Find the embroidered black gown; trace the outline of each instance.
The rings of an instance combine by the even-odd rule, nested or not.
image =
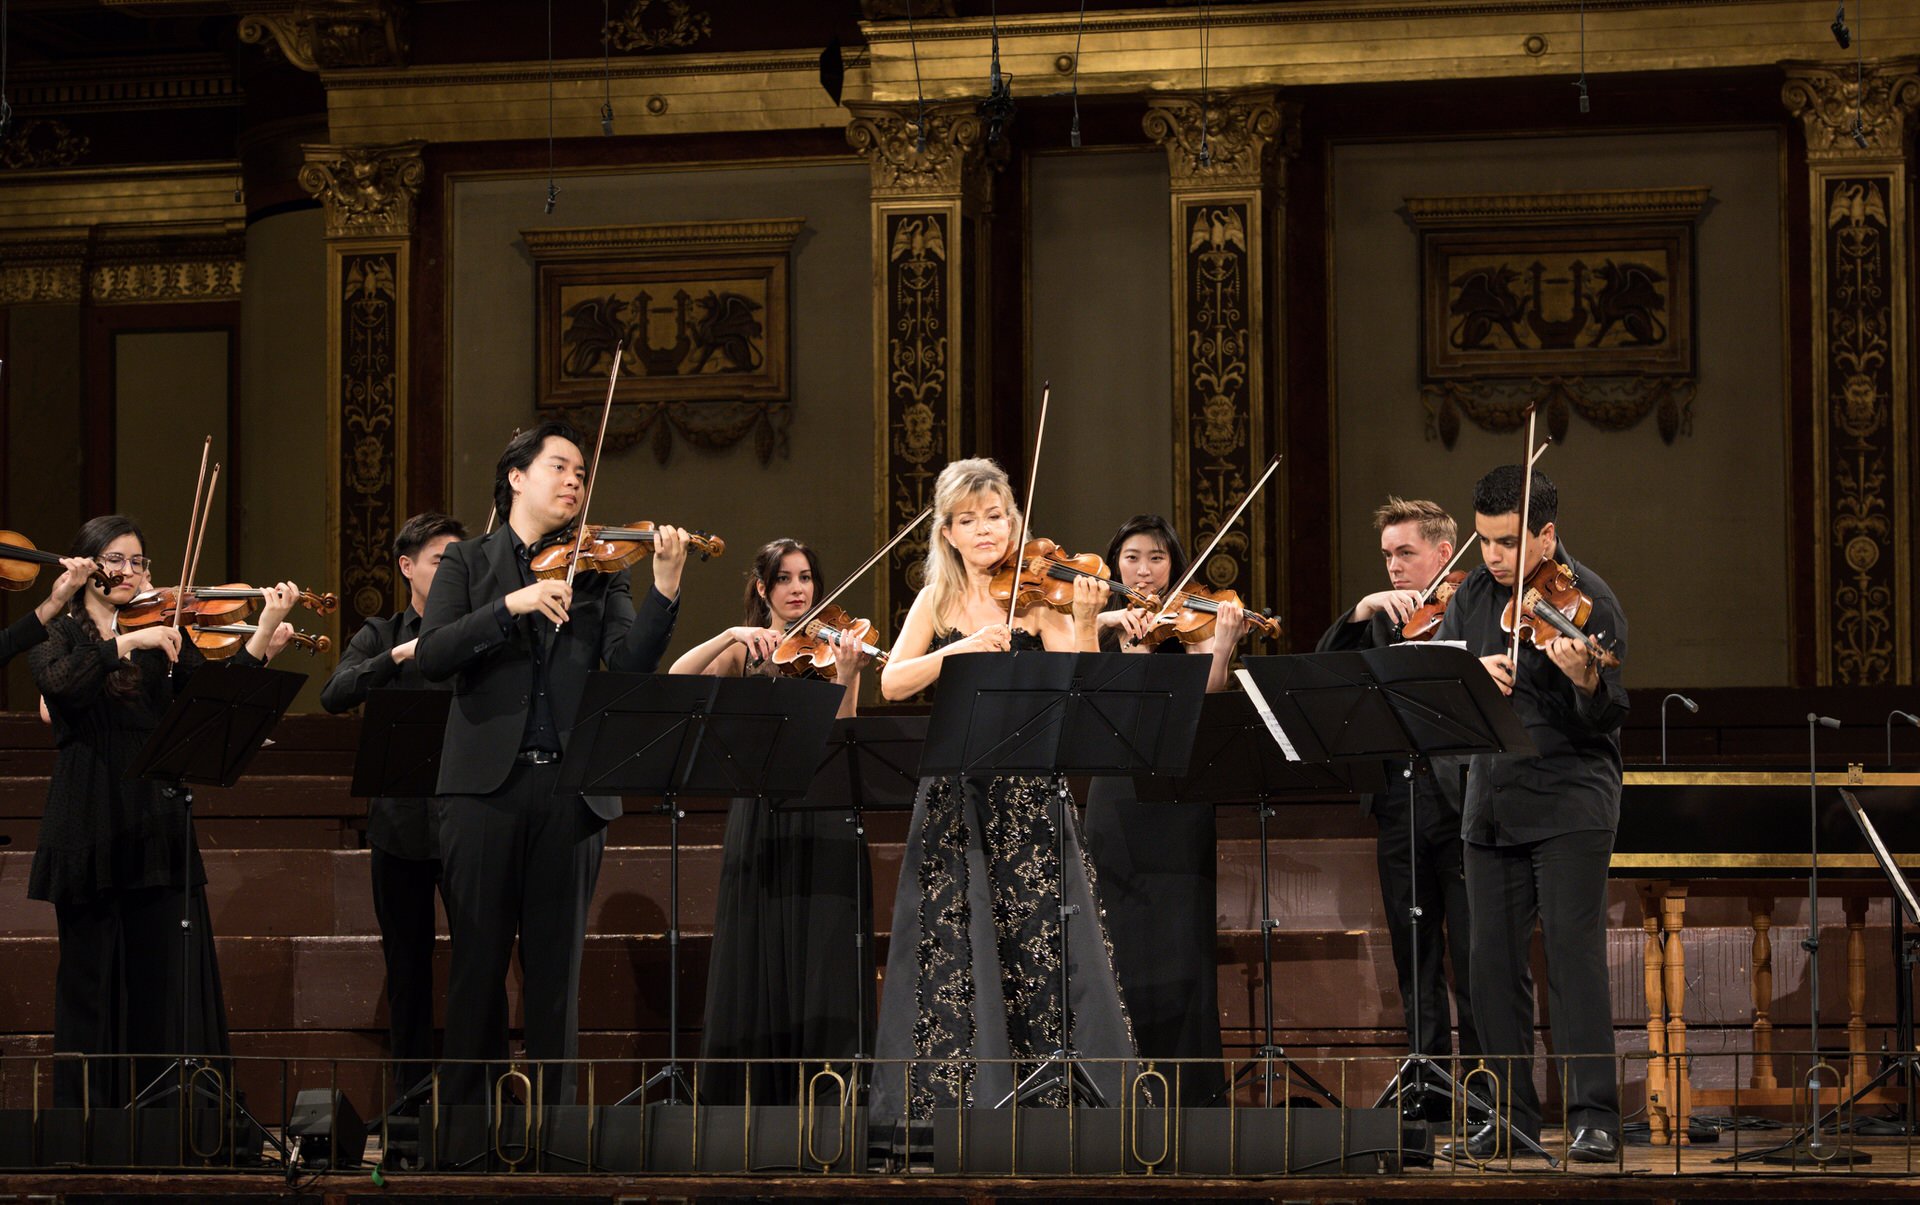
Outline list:
[[[1002,776],[923,779],[910,823],[896,899],[878,1029],[870,1117],[876,1128],[927,1118],[935,1108],[995,1106],[1017,1083],[1010,1060],[1028,1060],[1022,1074],[1058,1047],[1062,1034],[1056,901],[1055,779]],[[1067,808],[1065,892],[1067,903],[1078,908],[1068,922],[1073,1043],[1082,1059],[1130,1060],[1135,1049],[1075,812]],[[1110,1105],[1121,1102],[1124,1076],[1119,1065],[1088,1063],[1087,1068]],[[1039,637],[1016,631],[1015,651],[1039,651]],[[1065,1105],[1064,1093],[1055,1091],[1034,1103]],[[961,637],[952,633],[936,638],[935,649]],[[902,1059],[954,1061],[910,1065]]]

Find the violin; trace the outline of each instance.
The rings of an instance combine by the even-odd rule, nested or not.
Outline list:
[[[1220,605],[1230,602],[1240,604],[1240,596],[1231,589],[1216,590],[1190,585],[1170,600],[1168,613],[1160,617],[1142,642],[1155,647],[1170,636],[1176,637],[1184,644],[1200,643],[1214,637]],[[1246,610],[1247,635],[1259,634],[1277,640],[1283,630],[1277,617]]]
[[[1070,613],[1073,603],[1075,579],[1082,577],[1098,579],[1132,605],[1155,611],[1160,609],[1160,600],[1150,593],[1133,588],[1111,577],[1103,559],[1094,553],[1076,555],[1066,552],[1049,540],[1037,538],[1026,542],[1018,568],[1018,598],[1014,605],[1017,611],[1041,604]],[[990,597],[1005,603],[1015,596],[1015,567],[1009,564],[995,575],[989,586]]]
[[[1618,656],[1597,641],[1606,634],[1589,635],[1583,630],[1592,613],[1593,600],[1579,589],[1577,579],[1564,564],[1548,556],[1526,576],[1518,601],[1521,611],[1517,628],[1515,622],[1515,602],[1509,602],[1502,613],[1502,630],[1532,642],[1535,647],[1544,650],[1553,640],[1563,636],[1581,642],[1592,660],[1607,669],[1621,665]]]
[[[1402,626],[1401,633],[1402,639],[1409,642],[1430,640],[1439,629],[1451,598],[1466,577],[1466,571],[1454,571],[1447,574],[1432,587],[1428,602],[1417,608]]]
[[[568,578],[569,571],[613,573],[630,567],[652,553],[657,538],[656,523],[643,521],[624,526],[587,524],[585,541],[580,542],[577,561],[572,555],[577,541],[574,535],[549,545],[531,558],[531,569],[536,579],[559,580]],[[687,534],[689,545],[705,561],[724,554],[725,541],[708,533],[689,530]]]
[[[201,625],[245,620],[257,613],[266,591],[239,583],[215,587],[195,587],[187,591],[188,602],[181,621]],[[159,624],[173,625],[178,592],[175,588],[145,591],[119,610],[116,624],[123,631]],[[337,609],[338,601],[334,594],[302,591],[297,602],[317,614],[326,615]]]
[[[60,567],[62,557],[36,548],[28,538],[14,531],[0,530],[0,590],[23,591],[33,587],[42,566]],[[120,584],[125,574],[108,574],[103,569],[92,575],[91,582],[109,590]]]
[[[222,660],[233,656],[259,629],[258,625],[236,623],[232,624],[194,625],[185,629],[195,645],[205,657],[211,660]],[[289,642],[313,655],[327,651],[331,646],[330,638],[324,634],[315,636],[295,631]]]
[[[879,665],[886,665],[887,653],[869,642],[874,629],[871,621],[853,617],[837,605],[827,605],[800,630],[788,633],[772,654],[771,661],[780,673],[794,677],[815,676],[832,682],[836,678],[838,653],[844,648],[856,645]]]

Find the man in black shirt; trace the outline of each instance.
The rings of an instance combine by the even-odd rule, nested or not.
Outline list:
[[[1376,819],[1378,872],[1411,1051],[1444,1059],[1452,1050],[1445,957],[1451,954],[1454,1009],[1458,1019],[1462,1055],[1480,1053],[1470,1006],[1469,971],[1470,928],[1457,789],[1442,790],[1439,774],[1421,767],[1413,782],[1416,835],[1411,835],[1405,760],[1387,765],[1389,789],[1382,796],[1362,795],[1362,806]],[[1436,502],[1391,497],[1373,515],[1391,588],[1364,596],[1321,637],[1318,652],[1386,647],[1400,642],[1402,625],[1417,607],[1418,597],[1453,559],[1457,524]],[[1445,1120],[1450,1106],[1444,1094],[1423,1094],[1410,1082],[1403,1093],[1403,1107],[1435,1120]],[[1410,910],[1421,909],[1420,949],[1414,950]],[[1420,1016],[1412,1015],[1417,994]]]
[[[436,802],[423,798],[376,798],[370,801],[368,824],[373,899],[385,964],[394,1096],[401,1097],[426,1075],[433,1052],[433,962],[435,931],[435,892],[440,876]],[[363,704],[373,690],[383,688],[414,690],[433,688],[422,676],[414,651],[437,567],[451,543],[467,538],[463,525],[452,516],[428,511],[406,520],[393,544],[399,570],[409,586],[409,605],[390,618],[372,618],[357,631],[319,697],[325,710],[338,714]]]
[[[1623,772],[1618,735],[1629,706],[1619,669],[1599,666],[1589,644],[1596,637],[1624,660],[1627,649],[1627,620],[1613,592],[1592,570],[1575,562],[1557,538],[1557,490],[1544,474],[1534,470],[1524,544],[1521,537],[1522,469],[1506,465],[1485,475],[1474,489],[1475,525],[1485,564],[1469,575],[1450,601],[1438,638],[1464,641],[1512,704],[1537,749],[1530,757],[1475,756],[1470,763],[1464,816],[1465,870],[1473,917],[1471,984],[1478,1033],[1486,1051],[1524,1057],[1494,1062],[1517,1131],[1537,1139],[1541,1121],[1530,1056],[1534,1045],[1534,1004],[1529,955],[1536,920],[1545,938],[1556,1067],[1562,1067],[1572,1157],[1589,1161],[1614,1161],[1620,1134],[1606,953],[1606,882],[1619,808]],[[1593,604],[1582,641],[1558,636],[1543,650],[1522,641],[1516,665],[1500,620],[1516,583],[1549,557],[1564,565]],[[1481,1159],[1500,1153],[1502,1132],[1492,1123],[1469,1137],[1466,1154]]]
[[[519,941],[526,1054],[532,1060],[574,1059],[578,1043],[578,987],[586,924],[609,821],[621,814],[620,798],[556,794],[562,753],[576,717],[588,674],[603,664],[618,672],[652,672],[670,641],[686,554],[686,533],[671,525],[656,528],[651,588],[636,608],[628,573],[581,572],[572,582],[536,579],[529,561],[548,546],[568,539],[584,500],[586,468],[579,435],[565,423],[545,422],[513,438],[497,464],[494,492],[497,529],[485,537],[452,545],[438,569],[417,649],[425,679],[454,685],[441,766],[441,852],[453,947],[444,1053],[449,1060],[504,1061],[508,1053],[506,978],[516,937]],[[444,1095],[457,1103],[482,1103],[489,1083],[472,1065],[452,1068]],[[572,1103],[578,1076],[571,1064],[546,1067],[539,1098],[546,1104]]]

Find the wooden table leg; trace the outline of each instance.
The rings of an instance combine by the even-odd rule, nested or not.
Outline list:
[[[1666,1041],[1668,1060],[1670,1127],[1676,1143],[1690,1146],[1689,1129],[1691,1099],[1685,1012],[1686,983],[1683,933],[1687,891],[1685,886],[1671,886],[1662,897],[1662,927],[1665,937],[1664,962],[1664,989],[1667,1010]]]
[[[1665,1008],[1663,985],[1663,957],[1660,940],[1662,884],[1642,884],[1639,893],[1643,910],[1644,952],[1644,990],[1648,1016],[1646,1028],[1649,1054],[1646,1066],[1646,1088],[1650,1143],[1656,1146],[1669,1145],[1668,1078],[1665,1055],[1666,1047]]]
[[[1778,1083],[1772,1052],[1774,1026],[1770,1017],[1773,986],[1773,959],[1770,933],[1774,900],[1770,897],[1749,897],[1753,931],[1752,954],[1752,996],[1753,1016],[1752,1035],[1753,1063],[1750,1086],[1756,1089],[1774,1089]]]
[[[1850,895],[1844,898],[1844,912],[1847,924],[1848,984],[1847,993],[1849,1020],[1847,1027],[1849,1058],[1847,1091],[1851,1091],[1870,1077],[1867,1048],[1867,1026],[1864,1016],[1866,997],[1866,971],[1865,924],[1869,899],[1863,895]]]

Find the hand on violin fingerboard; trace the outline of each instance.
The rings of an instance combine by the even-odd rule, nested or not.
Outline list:
[[[1220,603],[1216,618],[1214,639],[1217,644],[1223,643],[1230,648],[1235,646],[1247,629],[1246,613],[1242,604],[1231,600]]]
[[[1559,637],[1551,642],[1545,650],[1548,656],[1578,689],[1591,696],[1596,692],[1600,684],[1599,666],[1589,653],[1586,640],[1579,641],[1566,637]]]
[[[682,572],[685,566],[688,549],[687,533],[684,529],[668,525],[661,525],[655,531],[653,581],[656,590],[669,602],[677,599],[680,589]]]
[[[1072,618],[1076,641],[1084,651],[1098,651],[1096,619],[1109,594],[1106,581],[1079,575],[1073,582]]]
[[[64,572],[54,581],[50,594],[36,610],[43,626],[57,617],[70,601],[100,569],[92,558],[64,557],[59,560]]]

